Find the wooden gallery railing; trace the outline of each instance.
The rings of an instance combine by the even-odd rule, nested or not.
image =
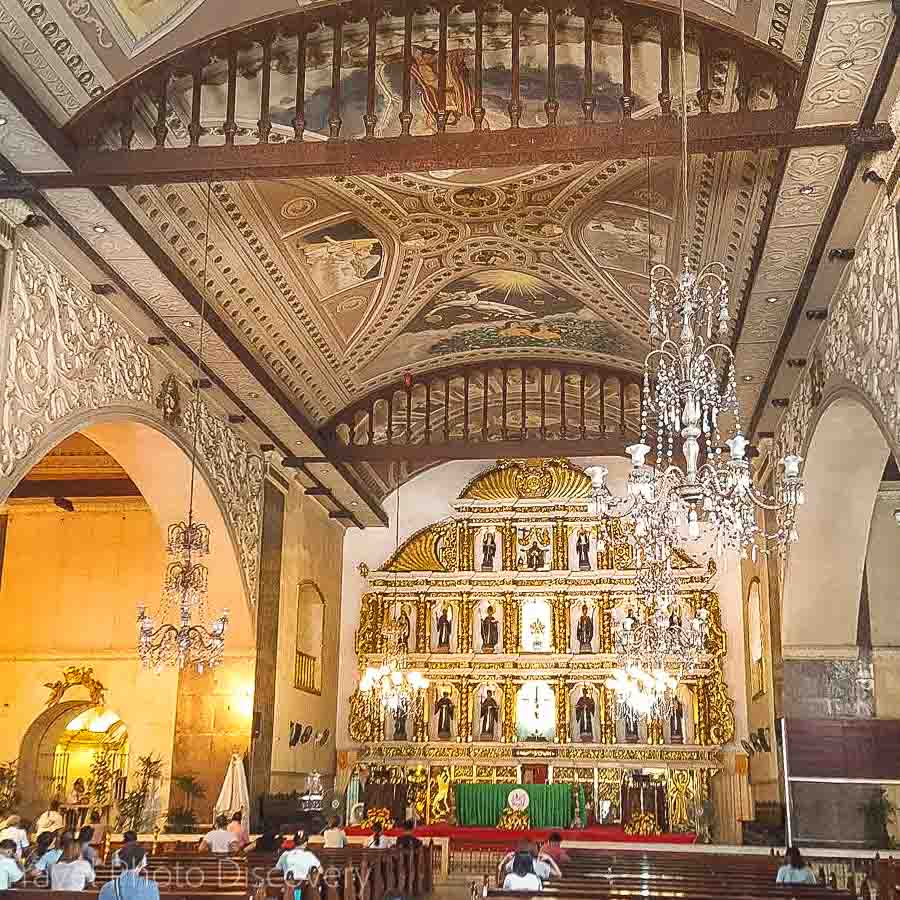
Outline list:
[[[81,149],[78,172],[103,171],[110,181],[198,180],[214,161],[218,178],[395,171],[533,161],[590,159],[644,155],[651,144],[658,154],[677,152],[678,31],[676,13],[634,2],[515,2],[384,2],[362,0],[258,22],[180,51],[91,103],[68,127],[69,135]],[[691,16],[688,24],[691,136],[695,152],[783,145],[805,139],[793,133],[797,68],[775,49]]]
[[[425,460],[452,456],[456,458],[485,458],[508,454],[530,456],[578,453],[582,455],[619,454],[639,435],[641,380],[640,374],[583,365],[527,360],[466,367],[450,367],[405,378],[402,382],[382,387],[335,416],[320,432],[333,460]]]

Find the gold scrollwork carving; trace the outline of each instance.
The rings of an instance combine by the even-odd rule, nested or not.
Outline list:
[[[351,739],[359,743],[368,744],[381,740],[381,723],[373,718],[370,701],[357,689],[350,698],[349,709],[349,732]]]
[[[53,706],[61,701],[68,689],[72,687],[83,687],[87,689],[91,702],[96,706],[103,706],[105,689],[102,683],[93,677],[93,667],[85,667],[69,666],[63,670],[62,678],[54,682],[45,683],[44,686],[50,690],[50,695],[45,703],[47,707]]]
[[[510,679],[506,679],[503,683],[502,687],[503,693],[503,700],[501,712],[502,718],[502,741],[509,743],[515,741],[516,731],[516,684]]]
[[[570,606],[566,594],[558,593],[551,598],[551,605],[552,617],[551,621],[552,631],[552,646],[554,651],[558,653],[567,653],[569,649],[570,615]]]
[[[669,771],[667,796],[670,828],[674,831],[688,831],[691,825],[690,812],[692,808],[694,795],[694,780],[690,771],[675,769]]]
[[[365,594],[362,599],[359,623],[356,634],[355,648],[358,657],[362,659],[365,655],[378,653],[381,649],[381,641],[383,617],[383,605],[380,594],[370,592]]]

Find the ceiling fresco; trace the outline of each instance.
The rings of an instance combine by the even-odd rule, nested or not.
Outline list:
[[[646,313],[649,262],[676,264],[682,235],[677,225],[678,161],[647,159],[596,164],[544,166],[521,170],[442,171],[414,176],[344,177],[212,184],[209,299],[275,377],[285,384],[309,416],[319,424],[370,391],[402,376],[457,364],[516,358],[560,359],[639,372],[646,350]],[[774,153],[733,153],[692,161],[692,246],[696,258],[749,251],[763,206]],[[195,282],[200,278],[206,193],[200,185],[124,188],[119,193],[149,232]]]

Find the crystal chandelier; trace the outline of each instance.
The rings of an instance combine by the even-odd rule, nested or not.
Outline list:
[[[408,638],[408,622],[404,623],[398,613],[388,616],[382,626],[383,644],[385,648],[385,659],[380,667],[367,667],[359,683],[359,690],[368,700],[372,714],[380,717],[386,711],[405,718],[415,707],[419,699],[429,687],[430,681],[419,672],[409,668],[407,649],[405,642]],[[402,486],[398,485],[395,518],[395,556],[399,549],[400,491]],[[393,600],[396,604],[396,587]]]
[[[168,530],[167,550],[169,559],[164,578],[159,624],[147,613],[145,604],[138,607],[138,655],[144,666],[159,671],[168,666],[175,666],[179,669],[194,667],[199,672],[216,666],[222,662],[228,618],[227,608],[208,626],[204,624],[207,610],[208,568],[198,561],[209,554],[210,530],[205,524],[195,521],[193,507],[198,436],[201,418],[200,399],[205,312],[205,295],[204,291],[195,367],[191,463],[187,521],[171,525]],[[210,189],[207,185],[207,200],[206,235],[209,231]],[[204,286],[206,282],[209,246],[207,239],[204,266]]]
[[[419,671],[409,669],[407,655],[401,644],[400,639],[404,629],[398,618],[390,618],[383,627],[384,640],[387,651],[384,663],[377,667],[367,667],[360,681],[359,688],[362,693],[367,696],[372,705],[395,714],[408,715],[414,708],[418,698],[428,687],[430,683]]]
[[[663,670],[648,670],[635,663],[625,668],[616,670],[611,678],[607,679],[606,686],[614,692],[617,717],[636,724],[641,719],[663,719],[671,714],[675,706],[677,682],[671,675]]]
[[[634,543],[643,558],[660,562],[672,552],[677,540],[698,540],[704,524],[719,554],[731,548],[752,555],[796,541],[796,507],[803,502],[800,456],[789,455],[780,460],[779,484],[774,494],[762,494],[753,483],[740,417],[733,352],[726,343],[730,321],[727,271],[720,262],[711,262],[697,272],[685,252],[680,274],[661,264],[650,266],[649,316],[651,351],[645,358],[641,408],[640,441],[627,448],[632,464],[626,498],[614,498],[606,484],[607,470],[601,466],[586,470],[592,481],[593,504],[599,517],[628,517],[634,525]],[[688,216],[688,154],[684,1],[680,1],[682,214]],[[656,452],[653,466],[645,462],[652,449],[648,441],[648,421],[652,410],[656,428]],[[763,510],[776,514],[771,532],[759,522]],[[723,419],[731,420],[728,439],[724,439]],[[676,451],[683,460],[683,466],[675,462]]]

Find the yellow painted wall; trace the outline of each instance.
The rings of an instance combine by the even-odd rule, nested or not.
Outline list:
[[[95,677],[107,687],[106,705],[118,712],[128,725],[132,761],[150,752],[163,757],[167,774],[172,749],[177,679],[172,671],[158,675],[143,670],[135,653],[137,602],[158,598],[164,562],[163,540],[151,511],[140,501],[80,502],[87,510],[69,514],[43,501],[17,501],[11,502],[0,594],[0,619],[4,624],[0,641],[0,760],[16,759],[23,735],[35,718],[44,711],[49,692],[44,683],[57,681],[64,667],[92,665]],[[86,691],[70,689],[65,700],[86,699]]]
[[[333,773],[335,764],[335,738],[341,604],[341,583],[344,528],[329,517],[325,510],[295,485],[286,498],[279,631],[271,790],[277,792],[303,789],[305,773],[317,768],[322,772]],[[326,614],[321,696],[299,691],[293,685],[297,627],[297,603],[300,584],[306,580],[314,582],[325,598]],[[314,751],[311,744],[289,748],[288,741],[291,720],[311,724],[315,732],[329,727],[331,736],[326,746]]]

